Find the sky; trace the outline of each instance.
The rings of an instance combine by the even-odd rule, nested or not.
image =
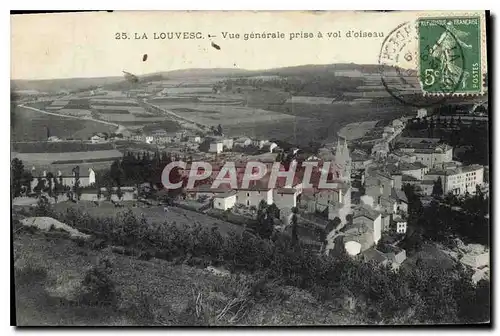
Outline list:
[[[191,68],[231,68],[252,70],[311,64],[351,63],[366,64],[377,64],[382,44],[391,31],[404,22],[414,22],[421,15],[446,15],[446,13],[393,12],[389,13],[367,12],[214,12],[161,12],[140,11],[136,12],[34,14],[11,16],[11,79],[41,79],[87,77],[122,76],[122,70],[139,75],[161,71]],[[162,32],[200,32],[203,39],[153,39]],[[262,39],[244,40],[244,33],[285,33],[285,39]],[[383,36],[360,38],[346,38],[347,31],[376,33]],[[240,39],[223,38],[223,32],[240,34]],[[340,32],[340,37],[327,37],[328,32]],[[128,35],[129,39],[116,39],[122,32]],[[146,34],[149,39],[135,39],[136,34],[141,37]],[[298,37],[290,40],[290,33],[295,33]],[[148,54],[147,60],[143,62],[143,54]],[[323,33],[323,38],[318,38],[318,32]],[[213,48],[212,43],[218,45],[220,49]]]

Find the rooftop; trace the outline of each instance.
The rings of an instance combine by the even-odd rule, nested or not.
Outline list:
[[[373,261],[377,263],[381,263],[387,260],[388,258],[381,252],[372,247],[364,251],[363,254],[364,258],[368,261]]]
[[[360,217],[366,217],[372,220],[374,220],[380,216],[379,212],[364,205],[362,205],[354,209],[354,212],[353,219]]]
[[[404,174],[402,176],[402,181],[418,181],[418,179],[413,176]]]
[[[402,201],[406,203],[408,203],[408,201],[406,195],[403,190],[398,189],[394,188],[393,188],[391,192],[391,196],[396,199]]]
[[[429,171],[428,174],[431,175],[442,175],[447,176],[465,173],[477,171],[484,168],[483,166],[476,164],[471,165],[455,167],[450,169],[434,169]]]
[[[218,195],[214,197],[216,198],[225,198],[230,197],[236,195],[237,192],[234,190],[233,190],[220,194],[218,194]]]
[[[282,194],[294,194],[298,191],[294,188],[278,188],[280,189],[275,189],[277,193]]]

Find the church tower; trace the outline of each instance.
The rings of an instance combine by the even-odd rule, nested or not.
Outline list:
[[[337,144],[335,155],[335,162],[341,169],[342,174],[341,175],[341,180],[345,182],[350,183],[351,173],[351,159],[346,139],[339,137]]]

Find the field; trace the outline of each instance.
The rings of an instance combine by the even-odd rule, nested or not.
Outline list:
[[[301,143],[306,144],[312,140],[323,140],[328,141],[335,140],[340,129],[350,123],[384,119],[385,120],[390,120],[403,115],[413,115],[416,108],[391,100],[386,100],[376,101],[369,103],[360,103],[345,101],[337,101],[330,105],[289,103],[284,104],[277,99],[271,100],[272,99],[265,100],[251,99],[249,105],[298,117],[307,118],[307,122],[303,122],[297,123]]]
[[[54,153],[12,153],[12,156],[18,158],[24,162],[28,162],[34,164],[69,163],[74,163],[111,161],[123,157],[122,153],[116,150],[103,150],[101,151],[70,152]]]
[[[90,120],[83,120],[73,119],[39,113],[35,111],[19,107],[13,107],[11,110],[11,141],[38,141],[47,139],[47,128],[49,128],[51,136],[56,136],[60,138],[87,139],[97,132],[105,132],[109,133],[115,131],[116,127],[100,123]]]
[[[189,112],[184,111],[175,113],[190,119],[198,123],[208,125],[218,125],[219,123],[223,126],[242,124],[251,125],[269,122],[278,122],[284,119],[292,119],[294,118],[284,114],[272,112],[261,109],[257,109],[238,106],[234,106],[195,104],[173,105],[175,104],[161,104],[160,107],[167,109],[177,109],[179,112],[179,108],[188,108]],[[209,113],[204,112],[209,110]]]
[[[283,140],[299,144],[306,144],[312,141],[334,141],[342,127],[354,122],[363,122],[384,119],[390,120],[401,115],[415,114],[415,108],[399,103],[393,99],[381,98],[374,93],[375,98],[362,98],[354,100],[335,100],[331,98],[304,96],[298,96],[290,97],[289,93],[274,88],[258,90],[250,87],[240,88],[239,93],[232,93],[224,91],[218,94],[196,95],[188,95],[173,97],[153,98],[150,102],[196,123],[207,125],[223,125],[224,133],[230,136],[246,136],[267,138]],[[355,131],[354,138],[359,137],[371,128],[372,124],[363,124],[362,129]],[[363,96],[363,93],[354,93],[354,95]]]
[[[311,104],[315,105],[316,104],[330,104],[336,99],[332,98],[317,97],[305,96],[293,96],[286,101],[288,103],[294,103]]]
[[[354,140],[361,138],[368,132],[374,128],[377,125],[378,121],[367,121],[365,122],[351,123],[343,127],[337,134],[342,137],[349,141]]]
[[[96,151],[109,150],[113,149],[112,144],[108,143],[103,143],[95,144],[78,141],[62,141],[60,142],[23,142],[13,143],[12,148],[14,152],[25,153],[50,153],[73,152],[79,152]]]

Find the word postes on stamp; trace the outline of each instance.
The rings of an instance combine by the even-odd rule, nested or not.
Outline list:
[[[429,94],[478,94],[483,92],[483,80],[481,52],[481,26],[479,17],[441,17],[437,18],[422,18],[418,20],[417,28],[419,39],[419,78],[423,92]]]

